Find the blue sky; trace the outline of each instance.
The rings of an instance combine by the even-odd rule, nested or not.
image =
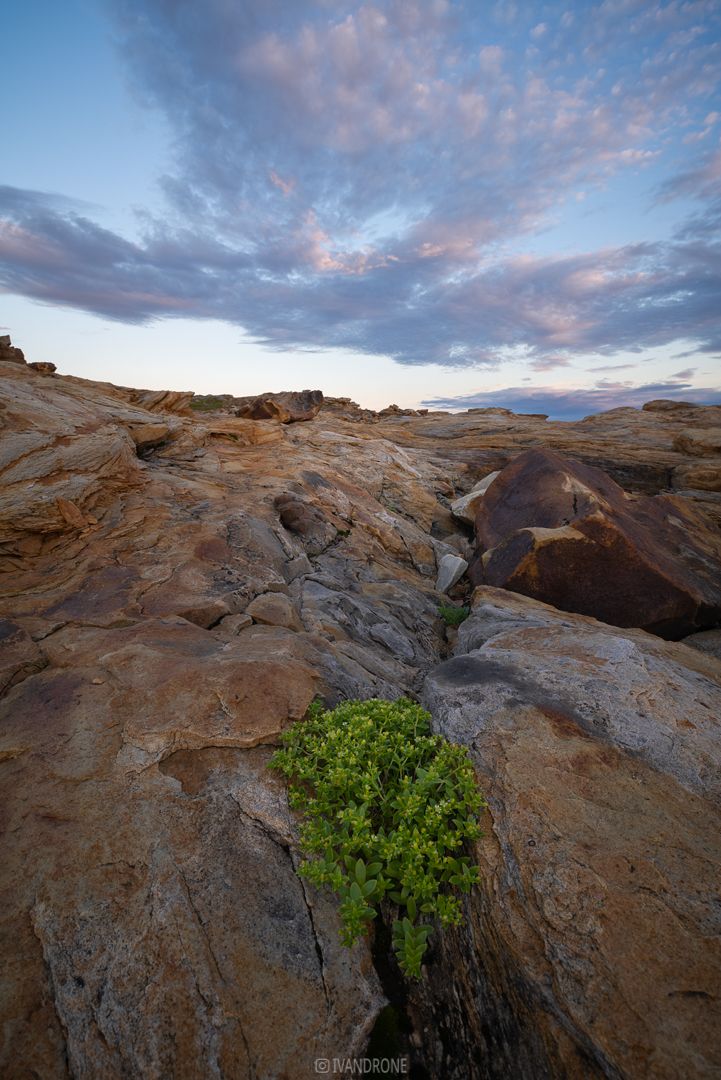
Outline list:
[[[66,373],[136,385],[237,394],[314,385],[372,406],[431,403],[447,409],[495,403],[566,418],[658,397],[721,401],[721,141],[721,5],[715,0],[605,0],[601,3],[484,3],[479,0],[204,0],[68,0],[64,5],[30,0],[0,15],[3,43],[3,169],[0,175],[0,322],[33,359],[52,359]]]

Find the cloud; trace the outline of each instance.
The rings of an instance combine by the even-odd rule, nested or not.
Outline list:
[[[554,368],[571,366],[571,362],[569,358],[564,356],[549,356],[545,357],[540,357],[532,361],[530,366],[534,371],[543,372],[554,369]]]
[[[698,1],[654,5],[616,0],[590,5],[584,18],[520,7],[500,4],[482,17],[478,5],[422,0],[298,4],[289,0],[208,1],[202,5],[174,5],[155,0],[112,0],[120,43],[135,90],[166,116],[179,148],[174,170],[162,180],[168,207],[162,219],[146,219],[142,239],[132,242],[95,224],[88,209],[42,193],[0,188],[0,288],[133,323],[174,316],[225,319],[274,349],[342,347],[389,356],[404,364],[492,367],[520,348],[536,372],[571,365],[577,357],[658,346],[680,338],[711,351],[721,343],[718,248],[702,211],[685,232],[666,242],[619,246],[584,254],[532,257],[517,252],[580,188],[590,193],[614,175],[654,163],[668,132],[709,116],[708,96],[718,83],[716,14]],[[674,191],[706,193],[714,166],[710,159],[676,179]],[[529,35],[533,35],[538,58],[524,58]]]
[[[687,380],[693,378],[697,369],[695,368],[687,368],[670,376],[671,379],[678,380]]]
[[[471,408],[502,407],[517,413],[545,413],[553,420],[576,420],[586,416],[622,407],[639,408],[648,401],[659,398],[688,401],[697,404],[721,404],[721,387],[695,388],[673,381],[664,381],[635,387],[627,384],[609,384],[590,389],[569,390],[550,387],[515,387],[457,397],[440,397],[424,401],[423,405],[430,408],[460,411]]]
[[[620,370],[626,370],[633,369],[638,365],[631,363],[623,363],[621,364],[614,364],[597,366],[589,368],[588,370],[593,373]]]

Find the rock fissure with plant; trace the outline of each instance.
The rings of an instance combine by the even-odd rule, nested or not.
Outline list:
[[[393,925],[393,944],[402,970],[411,977],[418,977],[434,918],[443,926],[457,925],[462,913],[454,891],[469,892],[479,876],[463,846],[479,837],[478,815],[483,805],[466,752],[430,732],[430,716],[407,698],[389,702],[375,699],[345,703],[328,712],[315,703],[306,719],[283,736],[284,748],[273,756],[272,765],[290,779],[290,805],[304,816],[299,839],[307,858],[299,871],[317,886],[328,886],[339,895],[344,944],[351,945],[361,938],[385,901],[395,906],[399,913]]]
[[[451,1080],[618,1076],[705,1080],[721,1067],[717,887],[721,869],[718,768],[721,753],[718,589],[721,459],[715,447],[720,410],[665,403],[565,424],[496,414],[379,415],[315,395],[249,402],[222,395],[192,413],[189,394],[126,390],[29,368],[18,361],[0,363],[3,415],[0,510],[4,573],[0,577],[0,799],[11,842],[0,870],[4,951],[2,1076],[202,1076],[211,1067],[222,1078],[313,1076],[316,1059],[364,1055],[389,1000],[408,1017],[400,1048],[423,1075]],[[311,812],[302,824],[288,809],[285,778],[267,765],[285,731],[312,731],[308,708],[319,697],[328,717],[345,708],[397,710],[403,724],[426,709],[432,720],[403,746],[449,753],[488,801],[481,838],[472,840],[428,811],[433,762],[409,758],[393,822],[374,817],[380,806],[359,791],[335,791],[333,836]],[[462,828],[477,828],[477,814],[456,790]],[[342,760],[341,752],[312,766],[325,779]],[[327,796],[306,779],[299,798]],[[403,980],[390,953],[393,921]],[[354,764],[350,788],[366,774]],[[300,836],[316,846],[303,856]]]

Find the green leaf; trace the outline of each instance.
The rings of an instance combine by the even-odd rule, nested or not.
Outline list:
[[[403,698],[395,703],[374,699],[362,702],[345,702],[329,711],[318,701],[310,708],[305,720],[282,734],[282,749],[274,753],[270,764],[289,780],[289,805],[303,816],[299,840],[304,858],[298,871],[319,887],[330,886],[339,895],[343,944],[350,945],[365,933],[386,894],[404,915],[393,926],[393,942],[401,967],[409,977],[419,977],[431,923],[417,924],[416,917],[437,917],[444,926],[458,923],[462,915],[453,890],[467,892],[479,879],[478,869],[465,855],[457,858],[466,839],[479,836],[478,815],[485,804],[476,788],[474,771],[465,749],[451,745],[430,732],[430,717],[415,703]]]

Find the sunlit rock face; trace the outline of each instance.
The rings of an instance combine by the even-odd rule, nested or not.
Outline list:
[[[286,392],[271,394],[263,394],[253,397],[236,399],[236,416],[252,419],[275,419],[285,424],[312,420],[319,412],[323,404],[323,392],[318,390],[306,390],[298,392]]]
[[[718,869],[716,798],[719,663],[712,654],[548,608],[511,591],[482,590],[461,629],[445,628],[438,606],[471,601],[467,576],[437,592],[439,567],[473,557],[473,527],[450,509],[493,472],[502,471],[481,495],[483,501],[530,447],[546,448],[604,470],[622,487],[618,505],[630,512],[672,486],[675,515],[693,552],[719,515],[715,456],[698,457],[684,432],[718,428],[718,409],[658,409],[563,424],[496,411],[455,416],[388,410],[381,416],[335,398],[303,424],[235,416],[238,398],[191,412],[191,393],[131,390],[34,369],[5,346],[0,361],[0,811],[8,835],[1,868],[3,1077],[309,1077],[316,1059],[361,1055],[388,996],[404,1014],[402,1048],[429,1077],[671,1076],[671,1044],[680,1047],[676,1075],[706,1077],[718,1064],[716,923],[708,901]],[[299,878],[298,825],[268,761],[282,730],[302,718],[311,700],[423,696],[439,729],[469,746],[491,805],[478,855],[484,884],[468,901],[466,926],[434,938],[425,983],[404,989],[383,958],[383,936],[343,950],[336,901]]]

